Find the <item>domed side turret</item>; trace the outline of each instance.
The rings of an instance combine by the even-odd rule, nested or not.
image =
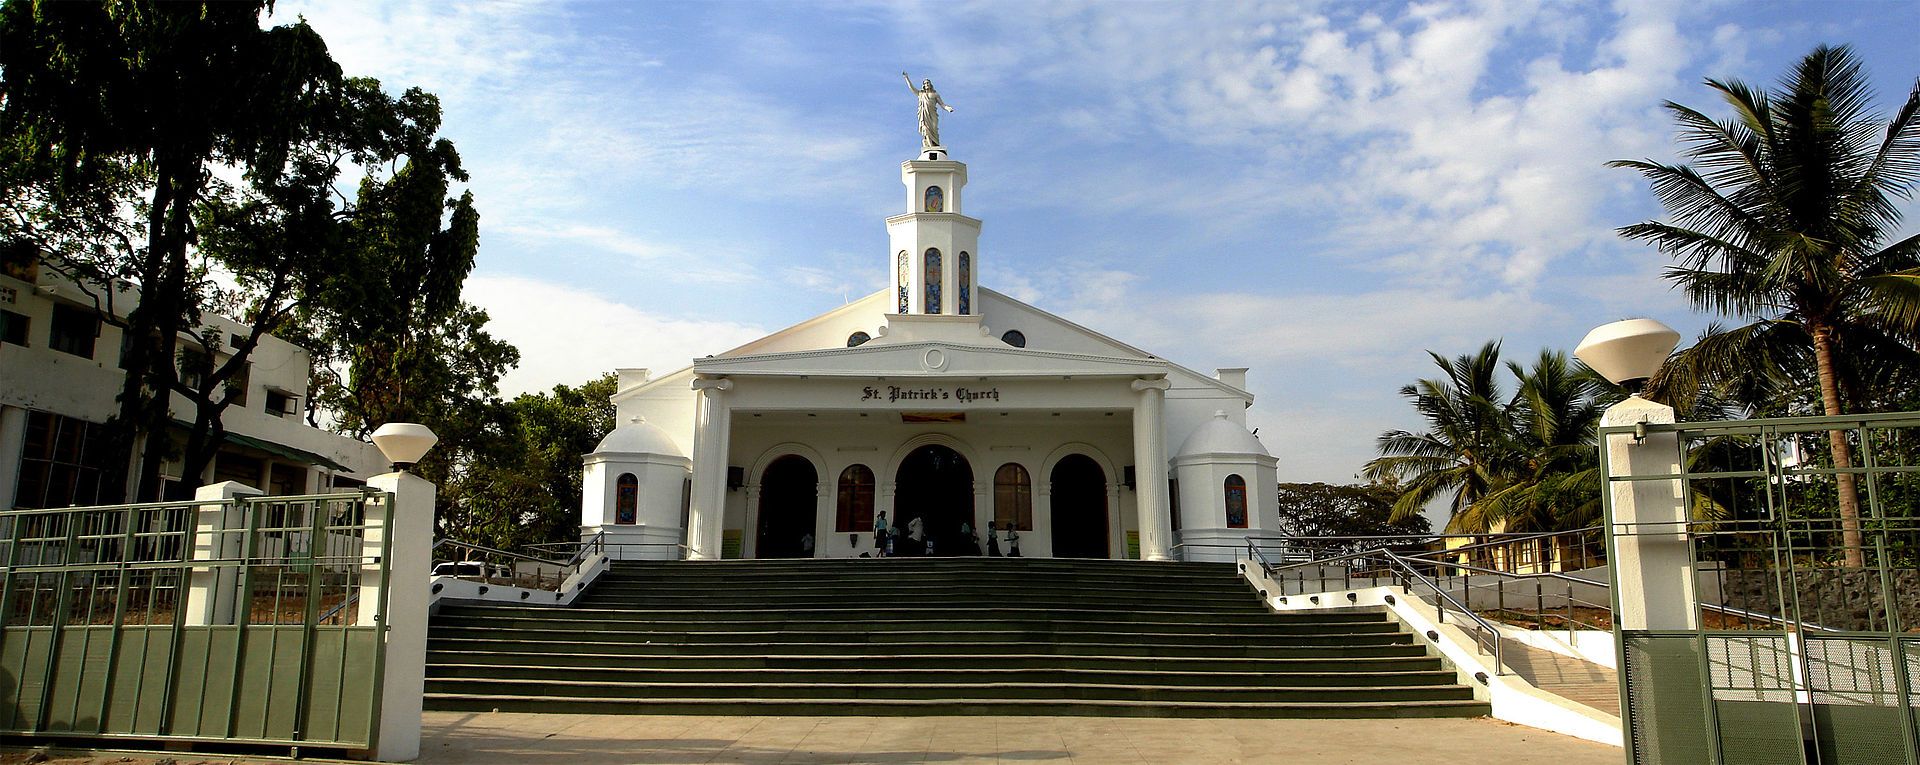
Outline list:
[[[1207,454],[1272,456],[1259,439],[1244,428],[1228,419],[1225,410],[1216,410],[1213,418],[1195,430],[1183,443],[1175,454],[1176,458]]]
[[[665,431],[637,416],[613,429],[583,461],[582,539],[603,533],[609,557],[620,559],[671,559],[679,557],[679,546],[684,540],[684,520],[682,516],[692,463]]]
[[[663,429],[636,416],[632,421],[614,428],[596,447],[592,454],[647,454],[682,458],[686,456]]]
[[[1248,537],[1272,532],[1277,526],[1277,461],[1255,435],[1229,419],[1224,411],[1216,411],[1213,418],[1196,429],[1183,443],[1172,459],[1178,489],[1181,532],[1185,560],[1232,561],[1237,551],[1244,549]]]

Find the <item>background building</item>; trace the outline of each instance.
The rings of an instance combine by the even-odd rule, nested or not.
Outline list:
[[[101,485],[108,468],[103,425],[115,414],[124,373],[119,366],[122,330],[101,319],[91,294],[29,259],[15,259],[0,269],[0,501],[17,508],[52,507],[121,501],[125,488]],[[309,367],[308,351],[273,336],[263,336],[250,357],[250,365],[237,384],[243,392],[222,417],[227,439],[200,482],[236,481],[278,495],[307,494],[356,485],[386,467],[373,445],[308,425],[304,419]],[[176,459],[163,468],[166,497],[181,496],[181,464]],[[229,337],[248,330],[227,317],[207,315],[202,321]],[[137,291],[117,293],[112,310],[123,316],[139,303]],[[183,432],[194,405],[175,393],[171,405]],[[182,352],[206,352],[182,336]]]

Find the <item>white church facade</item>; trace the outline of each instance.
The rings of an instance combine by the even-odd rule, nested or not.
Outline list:
[[[886,220],[890,246],[884,258],[884,289],[754,342],[695,360],[691,366],[658,377],[643,369],[620,369],[615,401],[619,424],[585,460],[582,536],[602,535],[615,557],[689,559],[947,555],[1228,560],[1244,540],[1276,529],[1276,461],[1244,424],[1252,400],[1242,368],[1199,373],[982,286],[981,221],[963,212],[967,169],[935,144],[901,165],[908,209]]]

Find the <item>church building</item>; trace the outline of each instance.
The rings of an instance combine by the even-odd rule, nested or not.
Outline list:
[[[1248,536],[1276,533],[1276,461],[1244,424],[1252,401],[1243,367],[1202,374],[980,285],[990,251],[981,247],[982,221],[965,214],[967,168],[932,137],[916,157],[901,164],[906,210],[885,220],[890,247],[874,256],[880,291],[750,343],[694,360],[691,366],[658,376],[644,369],[621,369],[615,395],[619,424],[584,461],[583,539],[602,534],[614,557],[663,559],[1000,555],[1161,560],[1231,560]]]

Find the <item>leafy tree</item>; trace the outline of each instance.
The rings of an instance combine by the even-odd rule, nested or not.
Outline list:
[[[1672,360],[1695,377],[1732,378],[1753,370],[1812,370],[1822,413],[1836,415],[1865,406],[1874,398],[1866,389],[1895,370],[1920,368],[1914,345],[1920,324],[1920,236],[1888,242],[1900,223],[1898,200],[1909,199],[1920,176],[1920,81],[1891,119],[1884,121],[1871,112],[1872,93],[1850,48],[1820,46],[1806,56],[1772,93],[1736,80],[1707,80],[1733,113],[1719,122],[1689,107],[1667,101],[1690,165],[1628,159],[1611,163],[1643,174],[1673,221],[1648,221],[1619,229],[1624,237],[1652,243],[1677,260],[1666,272],[1698,308],[1747,323],[1707,336]],[[1846,565],[1864,566],[1855,477],[1844,472],[1835,475]],[[1833,467],[1844,470],[1853,466],[1851,448],[1842,430],[1828,437]]]
[[[0,6],[0,142],[4,145],[12,208],[25,213],[28,223],[51,223],[56,234],[41,241],[67,245],[64,254],[97,256],[70,260],[110,296],[112,279],[131,279],[142,289],[140,304],[126,316],[125,379],[111,433],[119,452],[130,455],[143,437],[158,447],[170,422],[168,400],[176,385],[180,330],[192,326],[197,302],[189,257],[195,212],[218,168],[238,167],[250,177],[274,177],[282,171],[290,147],[315,117],[316,107],[337,97],[345,83],[319,36],[303,22],[263,30],[258,22],[266,2],[162,2],[126,0],[96,3],[52,3],[11,0]],[[141,456],[134,487],[143,498],[155,496],[164,448],[147,448]],[[119,209],[138,209],[143,219],[138,229],[86,222]]]
[[[615,425],[615,408],[609,399],[615,390],[616,376],[609,374],[576,387],[558,385],[549,393],[523,394],[495,409],[497,419],[484,448],[475,450],[446,490],[441,532],[469,541],[503,549],[569,539],[577,535],[582,494],[582,460]]]
[[[1430,522],[1423,516],[1418,514],[1396,519],[1392,510],[1399,491],[1397,486],[1376,483],[1343,485],[1319,483],[1283,483],[1278,485],[1278,503],[1281,533],[1289,536],[1330,537],[1420,535],[1430,533]]]

